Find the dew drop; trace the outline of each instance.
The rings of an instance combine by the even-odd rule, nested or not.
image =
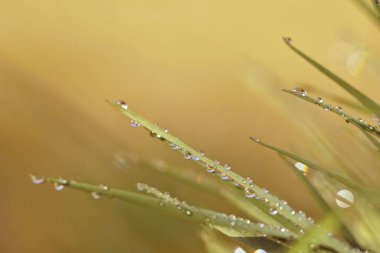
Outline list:
[[[91,192],[91,194],[92,198],[96,200],[100,199],[101,196],[100,195],[98,192]]]
[[[136,189],[141,192],[142,190],[143,192],[145,188],[144,184],[140,183],[137,183],[136,185]]]
[[[262,188],[263,192],[266,194],[270,193],[269,192],[269,190],[265,188]]]
[[[226,174],[222,173],[221,175],[220,173],[220,178],[223,180],[230,180],[230,179]]]
[[[255,253],[268,253],[264,250],[262,249],[258,249],[253,252]]]
[[[163,130],[166,134],[167,133],[170,131],[166,128],[163,128]]]
[[[251,189],[247,188],[245,190],[245,195],[247,198],[251,198],[255,197],[255,194]]]
[[[351,206],[354,202],[354,195],[348,190],[344,189],[337,192],[336,203],[339,207],[343,208],[347,208]]]
[[[130,126],[135,128],[140,126],[140,123],[134,120],[131,120],[129,126],[130,124]]]
[[[277,209],[271,208],[269,210],[269,214],[272,215],[276,215],[278,213]]]
[[[247,253],[245,250],[240,247],[238,247],[234,249],[233,252],[234,253]]]
[[[60,191],[64,189],[64,185],[63,184],[55,183],[54,184],[54,188],[56,191]]]
[[[284,233],[289,231],[285,228],[283,227],[279,230]]]
[[[126,110],[127,108],[128,110],[128,105],[122,100],[117,100],[115,103],[121,107],[121,108]]]
[[[224,166],[225,169],[227,170],[231,170],[231,168],[230,164],[226,163]]]
[[[163,207],[165,205],[165,201],[161,200],[160,200],[158,204],[159,204],[160,207]]]
[[[232,226],[236,226],[234,225],[236,224],[235,221],[233,221],[229,224]]]
[[[171,143],[170,146],[173,150],[178,150],[181,148],[179,146],[173,143]]]
[[[309,169],[310,168],[306,165],[300,162],[298,162],[294,164],[295,168],[296,168],[306,176],[307,176]]]
[[[294,87],[296,88],[291,89],[292,92],[300,96],[306,96],[307,94],[307,93],[304,89],[299,87]]]
[[[323,99],[321,97],[317,97],[316,99],[316,103],[323,103]]]
[[[261,228],[264,228],[265,226],[265,224],[263,223],[258,223],[257,226]]]
[[[191,153],[187,152],[184,153],[184,158],[188,160],[189,159],[192,157]]]
[[[215,169],[214,165],[210,164],[207,164],[207,172],[212,173],[216,172],[215,171]]]
[[[33,184],[41,184],[45,183],[45,178],[41,177],[38,177],[34,175],[31,174],[29,175],[31,179]]]
[[[191,216],[192,216],[193,213],[189,210],[186,210],[186,215]]]
[[[326,110],[324,111],[330,111],[331,110],[331,106],[329,105],[328,105],[322,109]]]
[[[100,184],[99,187],[102,191],[108,191],[109,189],[109,187],[103,184]]]

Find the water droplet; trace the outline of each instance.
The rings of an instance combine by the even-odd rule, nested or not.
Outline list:
[[[300,171],[306,176],[307,176],[309,169],[310,168],[306,165],[300,162],[298,162],[294,164],[295,168],[296,168]]]
[[[236,223],[233,221],[229,224],[232,226],[235,226]]]
[[[307,93],[304,89],[299,87],[294,87],[296,88],[291,89],[292,92],[300,96],[306,96],[307,94]]]
[[[58,181],[59,184],[63,185],[67,185],[68,184],[68,180],[63,178],[59,178]]]
[[[91,194],[92,198],[96,200],[100,199],[101,196],[100,195],[98,192],[91,192]]]
[[[331,110],[331,106],[329,105],[328,105],[322,109],[326,110],[324,111],[330,111]]]
[[[336,108],[340,113],[343,109],[341,106],[337,106]]]
[[[163,130],[166,134],[167,133],[170,131],[166,128],[163,128]]]
[[[282,36],[283,41],[287,44],[291,44],[292,40],[291,37],[284,36],[283,38]]]
[[[165,140],[165,138],[160,135],[160,134],[153,131],[151,131],[150,134],[151,137],[156,138],[160,140]]]
[[[186,210],[186,215],[191,216],[192,214],[193,213],[189,210]]]
[[[220,173],[220,178],[223,180],[230,180],[230,179],[226,174],[222,173],[221,175]]]
[[[269,192],[269,190],[265,188],[262,188],[263,192],[266,194],[270,193]]]
[[[130,126],[135,128],[140,126],[140,123],[134,120],[131,120],[130,122]]]
[[[136,189],[141,192],[142,191],[146,190],[145,189],[145,185],[141,183],[137,183],[136,185]]]
[[[289,231],[285,228],[283,227],[279,230],[284,233]]]
[[[231,170],[231,168],[230,164],[226,163],[224,166],[225,169],[227,170]]]
[[[258,249],[253,252],[255,253],[268,253],[264,250],[262,249]]]
[[[265,224],[263,223],[257,223],[257,226],[261,228],[264,228],[265,226]]]
[[[188,160],[189,159],[192,157],[191,153],[187,152],[184,153],[184,158]]]
[[[296,213],[296,211],[295,210],[291,210],[290,214],[291,212],[291,215],[295,215]]]
[[[233,253],[247,253],[245,250],[240,247],[238,247],[234,249]]]
[[[354,202],[354,195],[348,190],[344,189],[337,192],[336,203],[339,207],[343,208],[347,208],[351,206]]]
[[[41,177],[38,177],[34,175],[31,174],[29,175],[31,179],[33,184],[40,184],[45,183],[45,178]]]
[[[64,185],[58,183],[54,183],[54,187],[56,191],[60,191],[64,189]]]
[[[321,97],[317,97],[316,100],[316,104],[323,103],[323,99]]]
[[[277,209],[271,208],[269,210],[269,214],[272,215],[276,215],[278,213]]]
[[[251,198],[255,197],[255,194],[251,189],[247,188],[245,190],[245,195],[247,198]]]
[[[245,222],[246,224],[250,224],[252,222],[248,219],[246,219]]]
[[[165,205],[165,201],[161,200],[158,202],[159,206],[163,207]]]
[[[257,143],[260,143],[261,142],[260,139],[259,139],[255,137],[250,137],[250,139]]]
[[[100,184],[99,187],[102,191],[108,191],[109,189],[109,187],[103,184]]]
[[[214,165],[210,164],[207,164],[207,172],[212,173],[216,172],[215,171]]]
[[[181,148],[179,146],[173,143],[171,143],[170,146],[173,150],[178,150]]]
[[[120,106],[122,108],[126,110],[127,108],[128,110],[128,105],[122,100],[118,100],[114,103]]]

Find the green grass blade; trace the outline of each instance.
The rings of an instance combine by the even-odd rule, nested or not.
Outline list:
[[[297,54],[302,58],[337,84],[348,92],[354,97],[365,107],[371,112],[379,116],[380,114],[380,107],[378,104],[363,93],[344,80],[310,57],[297,48],[293,45],[290,38],[284,38],[285,43]]]
[[[333,106],[330,104],[326,103],[320,98],[313,98],[307,95],[306,96],[306,92],[299,92],[297,88],[290,90],[283,89],[284,92],[288,93],[304,100],[311,103],[319,106],[325,110],[330,111],[334,113],[345,120],[348,123],[354,123],[355,126],[372,134],[376,135],[380,137],[380,129],[377,127],[369,124],[365,122],[361,119],[360,118],[356,118],[343,111],[341,107],[337,106]]]
[[[261,205],[260,201],[255,199],[248,199],[242,196],[241,192],[237,192],[235,187],[226,188],[221,185],[214,180],[205,177],[199,180],[199,174],[192,171],[188,171],[181,169],[169,166],[165,167],[165,169],[156,169],[152,164],[144,162],[140,162],[141,167],[155,170],[165,174],[165,175],[173,178],[177,181],[185,183],[193,186],[202,190],[206,192],[210,192],[221,196],[250,217],[256,220],[272,226],[278,227],[282,225],[286,221],[277,222],[268,212],[268,207],[264,205]]]
[[[155,197],[147,196],[146,194],[138,193],[117,189],[102,185],[94,185],[81,182],[77,182],[73,180],[38,177],[31,175],[33,182],[38,179],[40,183],[49,183],[54,184],[55,188],[61,190],[65,187],[67,187],[86,192],[91,194],[94,199],[98,199],[102,196],[116,198],[136,204],[160,209],[170,214],[195,220],[209,226],[214,227],[218,230],[229,236],[240,237],[247,237],[266,236],[270,238],[285,240],[292,240],[298,237],[296,234],[285,229],[277,228],[268,226],[264,226],[254,223],[249,220],[230,215],[196,207],[172,197],[169,194],[160,192],[156,189],[145,184],[137,183],[137,190],[143,191]],[[229,234],[225,233],[229,230]]]
[[[275,151],[290,158],[294,160],[302,163],[306,165],[310,168],[315,170],[323,174],[336,181],[341,183],[354,190],[360,193],[365,194],[365,196],[374,200],[379,204],[380,199],[380,195],[378,191],[374,190],[363,185],[357,183],[347,178],[323,168],[320,166],[312,162],[305,159],[300,156],[274,146],[270,145],[252,137],[250,137],[254,142]]]
[[[151,136],[156,138],[168,145],[174,150],[182,154],[186,159],[190,159],[202,166],[211,174],[217,175],[219,178],[224,176],[229,179],[224,181],[225,182],[231,184],[250,194],[251,198],[255,197],[258,200],[264,202],[273,218],[280,222],[284,222],[284,218],[288,220],[287,224],[281,224],[294,231],[299,230],[299,228],[306,229],[313,226],[313,222],[306,215],[295,212],[285,201],[282,201],[277,197],[269,193],[269,191],[254,184],[251,179],[243,177],[232,171],[230,167],[221,165],[219,161],[213,160],[204,155],[204,153],[193,148],[188,145],[175,136],[171,134],[165,129],[160,128],[158,125],[151,122],[133,111],[122,101],[116,101],[116,103],[109,102],[112,106],[128,117],[134,122],[142,126],[147,130],[148,130]]]

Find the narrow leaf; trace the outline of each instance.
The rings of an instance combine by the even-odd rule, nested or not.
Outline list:
[[[304,53],[293,45],[290,38],[284,38],[285,43],[297,54],[329,78],[356,98],[359,102],[371,112],[375,113],[376,115],[380,115],[380,106],[374,101],[368,97],[363,93],[341,78],[313,59]]]

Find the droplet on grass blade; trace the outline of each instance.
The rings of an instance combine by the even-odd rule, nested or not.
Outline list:
[[[307,94],[307,93],[303,88],[299,87],[294,87],[296,88],[291,89],[292,92],[298,95],[302,96],[306,96]]]
[[[261,249],[257,249],[257,251],[256,249],[254,253],[267,253],[265,250]]]
[[[240,247],[238,247],[234,249],[233,253],[246,253],[246,251]]]
[[[309,169],[310,168],[306,165],[300,162],[298,162],[294,164],[295,168],[296,168],[300,171],[306,176],[307,176]]]
[[[351,191],[344,189],[341,190],[337,192],[337,196],[335,200],[337,205],[342,208],[347,208],[351,206],[354,202],[354,196]]]
[[[55,183],[54,184],[54,188],[56,191],[60,191],[64,189],[64,185],[63,184]]]
[[[96,200],[100,199],[101,196],[100,195],[98,192],[91,192],[91,194],[92,198]]]
[[[121,108],[126,110],[127,108],[128,110],[128,105],[122,100],[119,100],[115,101],[115,104],[119,105]]]
[[[40,184],[45,183],[45,179],[42,177],[38,177],[34,175],[31,174],[29,175],[31,179],[33,184]]]
[[[134,120],[131,120],[130,122],[130,126],[134,128],[141,126],[140,125],[140,123]]]

